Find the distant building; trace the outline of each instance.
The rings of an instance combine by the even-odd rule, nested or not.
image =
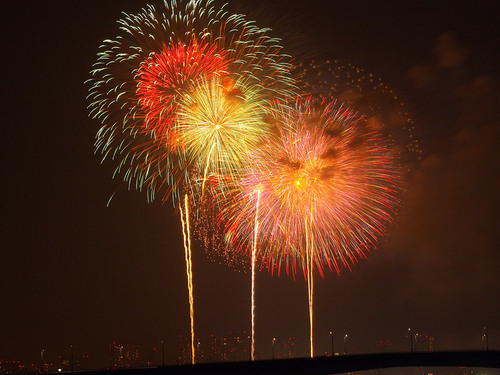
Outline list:
[[[387,352],[391,351],[392,347],[392,344],[389,339],[384,339],[386,340],[381,340],[376,344],[377,352]]]
[[[209,362],[240,361],[248,361],[250,356],[249,349],[249,340],[246,331],[241,332],[230,332],[228,336],[224,337],[219,337],[211,335],[209,344],[210,348],[208,355],[205,356],[205,361]]]
[[[192,359],[191,354],[191,340],[190,336],[186,336],[180,335],[177,337],[176,354],[177,363],[178,365],[187,364],[191,364]]]
[[[250,360],[250,349],[251,343],[248,331],[235,331],[223,336],[210,335],[207,341],[203,341],[198,339],[195,340],[195,351],[196,355],[195,360],[198,363],[237,362]],[[292,337],[284,340],[276,340],[274,349],[275,358],[297,358],[299,350],[299,346],[303,343],[297,338]],[[190,336],[179,335],[177,338],[176,353],[177,364],[190,364],[192,359],[191,356],[191,341]]]
[[[78,354],[69,352],[64,354],[59,355],[55,361],[50,369],[50,372],[59,372],[61,371],[68,372],[72,370],[89,370],[91,366],[89,362],[89,355],[83,354]]]
[[[112,369],[113,368],[135,368],[140,366],[139,355],[139,346],[131,344],[124,344],[124,345],[114,342],[109,345],[109,356]]]
[[[4,360],[0,360],[0,373],[1,375],[24,372],[31,370],[33,371],[34,369],[30,367],[27,367],[19,361],[13,361],[15,360],[8,361]]]
[[[286,341],[277,340],[275,346],[275,357],[283,359],[291,358],[295,358],[297,355],[297,351],[299,344],[299,338],[288,338]]]
[[[419,334],[415,336],[415,350],[418,351],[427,351],[431,352],[435,350],[435,337],[427,334]]]

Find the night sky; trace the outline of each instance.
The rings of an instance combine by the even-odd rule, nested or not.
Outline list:
[[[350,272],[330,273],[315,279],[315,343],[317,356],[330,350],[330,329],[334,332],[335,344],[341,347],[343,334],[349,334],[351,351],[372,352],[378,340],[391,340],[394,350],[408,350],[407,329],[434,336],[436,349],[481,349],[483,326],[488,326],[490,349],[500,349],[500,169],[499,4],[495,1],[330,1],[322,0],[294,1],[234,0],[230,5],[263,26],[270,26],[289,49],[351,62],[382,78],[401,96],[414,120],[423,152],[409,174],[411,185],[385,240]],[[3,4],[1,168],[2,172],[0,262],[0,359],[35,360],[43,348],[48,356],[64,351],[71,343],[77,351],[94,357],[96,366],[106,365],[107,344],[116,341],[152,348],[164,337],[167,341],[167,359],[172,362],[175,338],[189,333],[188,301],[180,222],[170,202],[147,204],[145,194],[128,190],[112,177],[113,163],[100,164],[100,156],[94,154],[94,139],[99,123],[88,118],[85,82],[102,40],[115,37],[121,10],[136,14],[147,2],[135,0],[117,1],[78,0],[74,1],[16,1]],[[223,336],[250,328],[250,275],[208,260],[202,248],[196,247],[193,261],[196,331],[203,345],[211,334]],[[270,358],[272,338],[296,337],[304,341],[300,355],[307,356],[308,328],[307,289],[303,277],[271,276],[264,270],[257,275],[256,335],[258,358]],[[116,192],[108,208],[106,202]]]

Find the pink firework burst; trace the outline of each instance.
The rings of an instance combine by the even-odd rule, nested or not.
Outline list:
[[[310,100],[297,100],[295,107],[276,104],[270,112],[270,119],[280,130],[280,134],[252,153],[252,167],[245,172],[239,181],[229,204],[223,208],[220,219],[226,229],[225,240],[240,252],[249,252],[252,244],[257,243],[256,255],[263,265],[279,272],[283,265],[294,273],[298,263],[306,273],[307,256],[311,255],[312,263],[322,275],[325,264],[340,273],[340,264],[348,268],[375,246],[379,238],[384,234],[387,224],[391,222],[398,191],[396,162],[387,141],[361,117],[346,108],[336,107],[334,103],[315,104]]]

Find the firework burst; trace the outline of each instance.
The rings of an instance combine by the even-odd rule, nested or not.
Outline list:
[[[395,91],[378,76],[350,63],[333,59],[331,60],[305,60],[298,63],[294,68],[294,75],[297,79],[303,92],[314,96],[331,100],[339,100],[355,110],[361,112],[370,125],[380,132],[382,136],[390,140],[392,152],[396,153],[400,165],[410,165],[418,158],[422,151],[415,133],[415,124],[405,104]]]
[[[259,89],[254,86],[245,84],[245,80],[241,78],[234,82],[229,79],[214,78],[210,80],[204,79],[187,94],[179,104],[178,121],[175,131],[178,136],[178,142],[184,150],[186,169],[192,169],[202,171],[202,191],[207,178],[211,178],[219,189],[223,188],[224,181],[236,179],[240,171],[249,164],[249,152],[254,149],[270,135],[272,130],[269,124],[264,121],[263,108],[267,103]]]
[[[188,174],[178,160],[183,150],[178,147],[178,137],[175,131],[179,102],[197,86],[202,78],[209,81],[214,77],[228,77],[236,82],[243,76],[248,84],[259,88],[260,94],[267,98],[287,96],[295,88],[290,73],[290,57],[283,53],[278,40],[269,36],[268,29],[260,29],[242,15],[230,15],[224,5],[218,9],[211,0],[195,0],[180,2],[173,0],[165,0],[160,7],[148,6],[137,14],[127,14],[119,21],[120,33],[115,39],[103,42],[89,82],[90,115],[101,122],[101,128],[97,134],[96,149],[103,154],[103,159],[113,159],[117,164],[115,175],[121,175],[131,188],[147,191],[149,200],[154,200],[158,193],[163,201],[173,195],[174,201],[179,199],[180,188]]]
[[[269,138],[268,142],[251,153],[252,165],[238,182],[238,190],[221,213],[221,221],[226,223],[226,241],[233,249],[249,254],[252,260],[252,280],[256,260],[279,273],[284,263],[286,270],[295,273],[297,266],[301,267],[307,280],[310,332],[310,356],[314,357],[313,332],[313,275],[315,267],[322,275],[325,264],[340,273],[340,265],[348,268],[374,246],[391,219],[397,193],[397,175],[394,161],[385,141],[375,129],[370,128],[369,124],[348,109],[330,104],[316,104],[310,100],[297,100],[295,108],[277,103],[269,112],[269,121],[280,129],[280,136]],[[252,282],[252,336],[254,313],[254,291]]]
[[[348,109],[334,104],[318,105],[308,100],[298,100],[294,109],[277,104],[275,111],[270,111],[274,121],[280,124],[281,136],[270,138],[268,143],[252,152],[252,166],[239,181],[240,189],[221,214],[221,220],[226,222],[226,240],[239,251],[249,251],[254,235],[254,219],[256,212],[256,200],[260,199],[258,257],[263,264],[273,270],[285,266],[287,271],[295,271],[297,263],[306,271],[306,258],[303,251],[309,240],[314,247],[314,267],[322,273],[325,265],[340,272],[340,265],[348,268],[374,246],[390,221],[397,201],[397,173],[393,155],[389,150],[387,141],[363,119]]]

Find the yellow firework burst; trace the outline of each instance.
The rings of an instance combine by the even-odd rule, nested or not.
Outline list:
[[[209,79],[203,78],[191,92],[185,95],[179,105],[178,120],[175,131],[179,138],[178,142],[184,153],[185,168],[198,171],[202,178],[202,192],[207,179],[217,182],[219,187],[224,187],[224,181],[232,180],[249,162],[248,153],[260,144],[271,133],[272,128],[265,120],[263,114],[263,108],[267,103],[258,87],[247,85],[243,78],[233,80],[226,78],[216,77]]]

